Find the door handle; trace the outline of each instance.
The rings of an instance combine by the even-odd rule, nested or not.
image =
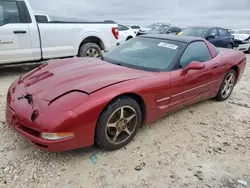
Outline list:
[[[218,64],[214,64],[212,68],[217,68],[219,65]]]
[[[14,34],[23,34],[27,33],[27,32],[23,30],[19,30],[17,31],[13,31]]]

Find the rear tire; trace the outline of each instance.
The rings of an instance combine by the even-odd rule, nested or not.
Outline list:
[[[129,97],[121,97],[109,104],[102,113],[98,119],[96,128],[95,141],[99,146],[104,148],[108,150],[115,150],[125,146],[132,140],[138,131],[142,122],[142,114],[141,109],[138,103],[134,100]]]
[[[97,44],[89,42],[90,43],[85,43],[81,45],[78,55],[78,57],[97,57],[101,55],[102,55],[102,51],[100,47]]]
[[[134,37],[131,36],[127,37],[126,41],[127,41],[133,38]]]
[[[216,97],[214,98],[218,101],[224,101],[229,98],[233,90],[236,83],[236,74],[235,70],[231,69],[226,75],[223,81]]]

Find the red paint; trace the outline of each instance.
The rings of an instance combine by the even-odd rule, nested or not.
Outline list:
[[[127,94],[136,94],[142,98],[146,107],[146,114],[144,124],[149,124],[171,111],[179,109],[197,102],[211,98],[216,96],[223,79],[229,69],[234,66],[238,67],[237,75],[239,80],[245,68],[246,60],[245,55],[240,52],[232,50],[225,50],[211,60],[205,63],[205,67],[202,70],[191,70],[183,74],[183,70],[177,70],[170,72],[163,72],[159,73],[136,70],[115,65],[104,62],[98,59],[78,58],[54,61],[34,70],[21,77],[10,86],[7,97],[6,118],[7,124],[12,127],[28,140],[36,145],[40,148],[47,151],[58,151],[69,150],[93,145],[96,122],[102,110],[111,100],[120,95]],[[46,141],[39,136],[40,132],[74,132],[75,137],[64,140],[54,141]],[[28,93],[32,95],[33,103],[30,105],[26,99],[17,99],[22,95]],[[34,110],[37,110],[38,116],[33,123],[31,120],[31,116]],[[194,63],[195,69],[201,69],[199,63]],[[211,54],[214,54],[213,49],[209,48]]]

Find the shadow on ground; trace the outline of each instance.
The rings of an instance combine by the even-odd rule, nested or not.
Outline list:
[[[42,64],[43,63],[31,63],[27,64],[21,64],[4,66],[0,66],[0,78],[2,77],[14,75],[20,75],[30,71],[35,68]]]

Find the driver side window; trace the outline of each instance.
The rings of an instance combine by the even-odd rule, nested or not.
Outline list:
[[[218,37],[218,33],[216,28],[215,28],[210,31],[210,35],[215,35],[213,36]]]
[[[17,3],[14,1],[0,1],[0,26],[4,24],[15,23],[21,23],[21,22],[18,9],[17,7]]]
[[[180,62],[180,68],[184,68],[185,67],[193,61],[203,62],[207,61],[211,59],[210,53],[206,45],[203,41],[198,41],[200,42],[194,42],[188,45],[188,46],[181,57]]]

